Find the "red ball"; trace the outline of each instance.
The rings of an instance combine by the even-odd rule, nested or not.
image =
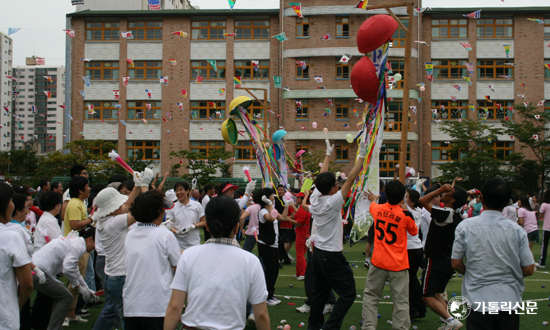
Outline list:
[[[388,15],[376,15],[367,19],[361,26],[357,35],[357,43],[359,51],[360,52],[365,54],[378,48],[391,39],[392,36],[397,29],[398,25],[394,18]]]
[[[380,81],[377,75],[377,71],[372,61],[367,57],[362,57],[360,61],[353,67],[351,75],[351,84],[354,91],[358,97],[369,103],[376,103],[378,99],[378,94]]]

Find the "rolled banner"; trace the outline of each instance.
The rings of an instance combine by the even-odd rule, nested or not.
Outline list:
[[[244,166],[243,168],[243,172],[244,172],[248,180],[248,182],[251,182],[252,180],[250,173],[249,168],[248,166]]]
[[[112,159],[110,160],[115,161],[119,164],[125,169],[133,175],[134,172],[130,166],[113,150],[107,155]]]

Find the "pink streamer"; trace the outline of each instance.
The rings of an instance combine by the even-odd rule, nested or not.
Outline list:
[[[132,174],[133,174],[134,171],[132,169],[117,153],[113,150],[109,153],[109,158],[110,156],[111,160],[115,161],[125,169]]]

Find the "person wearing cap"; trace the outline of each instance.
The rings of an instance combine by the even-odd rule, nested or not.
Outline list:
[[[172,219],[173,223],[173,226],[170,230],[175,234],[181,250],[184,250],[193,246],[200,245],[200,232],[196,229],[205,227],[204,209],[200,203],[190,199],[189,194],[191,190],[188,183],[184,181],[179,181],[174,184],[174,191],[178,200],[172,209],[167,210],[166,215],[167,219]]]
[[[307,249],[306,245],[306,241],[309,236],[309,232],[311,220],[311,213],[310,213],[302,207],[302,202],[306,196],[303,192],[299,192],[301,193],[296,194],[296,203],[299,207],[294,216],[294,219],[298,224],[295,229],[296,233],[296,270],[295,277],[300,281],[305,279],[305,275],[307,264],[305,257],[305,254]]]
[[[88,179],[88,174],[85,166],[80,165],[74,165],[70,170],[70,175],[71,179],[79,176]],[[64,221],[64,218],[68,204],[72,197],[71,198],[70,191],[70,182],[69,184],[69,189],[66,190],[63,194],[62,199],[63,197],[63,202],[61,212],[61,220]],[[87,200],[84,200],[85,205],[87,206]]]
[[[106,303],[94,326],[94,330],[112,329],[119,315],[123,323],[123,288],[126,277],[125,240],[130,226],[134,224],[136,220],[130,213],[130,206],[141,192],[146,192],[154,174],[151,169],[147,168],[142,173],[134,172],[134,181],[135,185],[130,195],[126,196],[121,194],[114,188],[106,188],[99,192],[94,200],[94,204],[97,208],[92,217],[98,223],[97,227],[101,237],[101,241],[105,255],[105,266],[104,271],[106,275],[105,281],[106,285],[104,289],[114,301],[114,303]]]
[[[171,293],[170,286],[174,276],[174,272],[180,257],[180,250],[178,242],[172,233],[162,226],[165,210],[172,207],[173,203],[165,199],[159,191],[151,190],[136,197],[135,202],[131,204],[130,212],[137,222],[137,227],[129,232],[125,240],[126,262],[126,279],[123,291],[123,301],[132,302],[124,305],[125,329],[163,330],[164,320]],[[170,204],[165,206],[165,202]]]
[[[225,196],[234,197],[235,190],[238,190],[238,186],[236,186],[228,182],[224,183],[221,183],[216,186],[216,191],[218,196]],[[242,211],[246,207],[249,199],[250,199],[251,195],[254,190],[256,183],[255,179],[248,183],[245,189],[245,193],[243,197],[237,200],[237,202]]]

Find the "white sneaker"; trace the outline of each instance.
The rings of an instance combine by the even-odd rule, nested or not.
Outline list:
[[[293,262],[296,260],[293,256],[289,255],[288,255],[290,260]]]
[[[271,300],[267,300],[266,303],[269,307],[275,306],[281,303],[281,301],[279,300],[273,299],[269,299]]]
[[[70,317],[65,318],[67,319],[71,322],[83,323],[87,323],[89,321],[85,319],[78,315],[74,318],[68,318]]]
[[[447,323],[444,329],[447,330],[457,330],[462,328],[463,326],[463,325],[459,320],[455,319],[452,319],[454,320],[448,323]]]
[[[545,268],[545,265],[541,265],[541,264],[537,262],[536,264],[535,262],[535,267],[543,269]]]
[[[332,312],[334,305],[332,304],[328,304],[327,302],[324,307],[323,314],[328,314]]]
[[[248,325],[249,325],[253,327],[255,327],[255,318],[254,314],[250,314],[248,318],[247,317]]]
[[[300,312],[301,313],[310,313],[310,306],[306,304],[302,305],[301,307],[297,308],[296,307],[296,311]]]
[[[301,281],[305,280],[305,276],[299,276],[295,278],[299,281]]]
[[[62,327],[69,327],[69,319],[67,318],[65,318],[63,322]]]

